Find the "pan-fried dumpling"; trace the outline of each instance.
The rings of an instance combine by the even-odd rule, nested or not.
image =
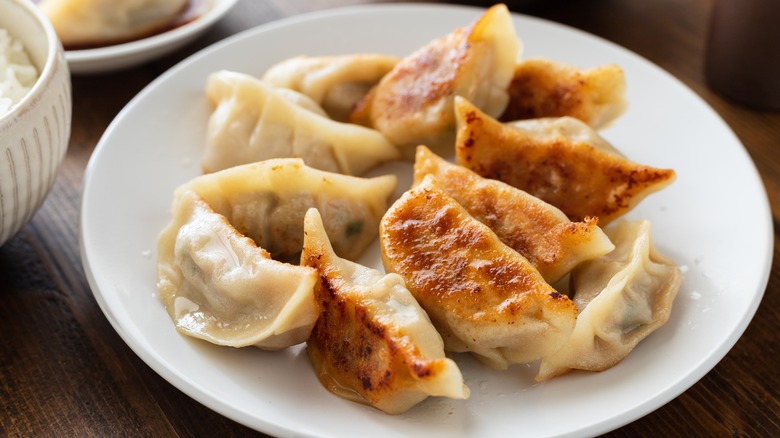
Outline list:
[[[472,216],[489,227],[500,240],[527,258],[549,284],[554,284],[581,262],[595,258],[610,252],[614,247],[598,225],[598,218],[587,218],[582,222],[572,222],[557,208],[525,192],[500,181],[484,178],[465,168],[451,163],[436,155],[424,146],[418,146],[414,168],[414,180],[417,185],[428,174],[434,175],[442,188]]]
[[[501,242],[489,228],[472,217],[439,187],[432,175],[428,175],[421,183],[407,192],[391,206],[380,223],[380,240],[384,266],[388,272],[396,272],[404,278],[407,287],[430,317],[444,339],[446,349],[455,352],[471,352],[488,365],[503,370],[510,364],[530,362],[551,354],[564,345],[575,325],[576,307],[568,297],[554,290],[524,257]]]
[[[391,414],[398,414],[406,411],[429,396],[443,396],[460,399],[468,398],[469,392],[458,367],[452,360],[445,357],[442,339],[420,306],[406,288],[401,277],[395,274],[385,274],[338,257],[334,254],[317,209],[310,209],[305,216],[305,237],[301,264],[315,268],[320,279],[315,289],[322,311],[307,342],[307,352],[323,386],[335,394],[350,400],[365,403]]]
[[[626,357],[641,340],[666,323],[670,315],[673,303],[681,282],[681,272],[675,264],[657,251],[652,243],[650,223],[646,220],[636,221],[622,221],[605,230],[617,247],[614,251],[600,258],[585,263],[572,272],[571,284],[575,302],[580,311],[574,331],[566,345],[554,354],[543,358],[536,380],[545,380],[568,372],[572,369],[599,371],[612,367]]]
[[[196,177],[179,188],[177,192],[188,190],[195,192],[217,212],[225,216],[239,232],[251,238],[261,247],[268,251],[275,260],[298,263],[303,242],[303,221],[306,211],[312,207],[318,208],[324,218],[326,228],[336,251],[340,256],[350,259],[356,259],[377,236],[379,222],[386,209],[389,196],[393,193],[398,179],[392,175],[369,178],[363,178],[327,172],[306,166],[301,159],[289,158],[267,160]]]
[[[281,349],[304,342],[308,337],[320,312],[313,291],[318,277],[312,268],[288,264],[274,260],[251,239],[238,232],[223,215],[217,213],[200,197],[190,190],[177,191],[173,206],[173,219],[158,237],[158,289],[163,303],[179,332],[220,345],[239,347],[254,345],[266,349]]]
[[[128,41],[151,34],[162,29],[181,13],[187,4],[187,0],[41,0],[38,5],[51,22],[59,38],[66,47],[79,46],[105,45]]]
[[[215,108],[208,122],[207,135],[207,145],[202,164],[204,172],[212,172],[243,164],[274,158],[303,158],[307,165],[318,169],[350,175],[360,175],[379,164],[399,157],[399,150],[377,131],[358,125],[337,122],[296,105],[280,94],[276,88],[254,77],[236,72],[220,71],[210,75],[207,82],[206,95]]]
[[[376,128],[396,145],[412,147],[404,151],[412,159],[416,145],[425,144],[432,148],[451,147],[454,136],[453,98],[457,95],[463,96],[494,117],[500,116],[508,101],[507,87],[511,80],[521,44],[516,35],[511,15],[505,5],[499,4],[492,7],[471,25],[455,30],[443,38],[434,40],[403,59],[380,82],[358,106],[353,115],[353,121]]]
[[[369,53],[326,56],[299,56],[287,59],[276,64],[267,70],[261,79],[275,86],[292,89],[307,95],[324,108],[330,117],[337,121],[348,122],[353,108],[358,101],[363,98],[374,85],[397,64],[400,58],[395,56]]]
[[[543,58],[533,58],[520,61],[515,67],[514,76],[508,88],[510,98],[506,109],[499,119],[506,122],[525,119],[568,116],[577,118],[595,129],[603,127],[623,113],[627,107],[625,78],[623,71],[619,66],[612,64],[585,69]]]
[[[573,221],[581,221],[588,217],[598,217],[602,226],[631,210],[646,196],[671,184],[676,176],[673,170],[655,168],[635,163],[627,159],[586,124],[572,117],[531,119],[508,124],[503,124],[482,112],[465,99],[457,99],[456,107],[458,130],[456,145],[456,162],[487,178],[497,179],[531,194],[559,208]]]

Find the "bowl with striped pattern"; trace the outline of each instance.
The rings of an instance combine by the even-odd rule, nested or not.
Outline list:
[[[32,2],[25,0],[0,0],[0,29],[5,29],[12,39],[21,43],[31,62],[37,68],[38,78],[30,89],[10,110],[0,116],[0,246],[15,235],[35,214],[52,188],[67,149],[70,136],[72,111],[70,74],[61,44],[51,24]]]

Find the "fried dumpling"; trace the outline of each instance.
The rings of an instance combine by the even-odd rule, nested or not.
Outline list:
[[[626,85],[623,71],[618,65],[612,64],[583,69],[571,65],[542,58],[532,58],[518,62],[515,68],[513,79],[509,86],[509,102],[504,112],[499,119],[505,122],[523,119],[570,116],[578,119],[595,129],[603,127],[623,113],[627,107],[626,96]]]
[[[508,101],[507,87],[511,80],[521,44],[516,35],[511,15],[505,5],[499,4],[492,7],[471,25],[455,30],[443,38],[434,40],[403,59],[380,82],[358,106],[353,115],[353,121],[376,128],[395,144],[407,147],[404,153],[413,158],[415,146],[425,144],[432,148],[451,147],[454,136],[453,98],[457,95],[464,96],[495,118],[502,113]]]
[[[163,303],[179,332],[220,345],[239,347],[252,345],[266,349],[281,349],[304,342],[308,337],[320,312],[313,292],[318,277],[314,269],[280,262],[273,259],[251,239],[238,232],[223,215],[217,213],[196,193],[186,190],[177,192],[173,205],[173,219],[160,235],[158,241],[158,289]]]
[[[379,164],[399,158],[399,150],[378,131],[357,125],[337,122],[297,105],[280,94],[276,88],[254,77],[236,72],[220,71],[210,75],[207,82],[206,95],[215,108],[209,120],[207,130],[207,144],[202,163],[204,172],[212,172],[243,164],[274,158],[302,158],[307,165],[318,169],[350,175],[360,175]]]
[[[458,130],[456,144],[456,162],[487,178],[497,179],[531,194],[559,208],[573,221],[582,221],[588,217],[598,217],[602,226],[629,211],[648,195],[670,185],[677,178],[673,170],[656,168],[635,163],[626,158],[591,128],[573,117],[531,119],[505,125],[487,115],[465,99],[457,98],[456,103]]]
[[[353,108],[359,100],[363,98],[374,85],[397,64],[400,58],[390,55],[367,53],[327,56],[298,56],[281,61],[267,70],[262,79],[266,82],[278,87],[289,88],[307,95],[324,108],[330,117],[337,121],[348,122]]]
[[[217,212],[223,215],[241,233],[251,238],[277,260],[298,263],[303,242],[303,221],[306,211],[313,207],[318,208],[324,218],[326,228],[336,251],[340,256],[350,259],[356,259],[377,236],[379,222],[386,209],[389,197],[395,189],[398,180],[393,174],[371,178],[363,178],[322,171],[306,166],[301,159],[289,158],[269,160],[235,167],[218,172],[197,177],[181,186],[176,192],[187,190],[195,192]]]
[[[322,384],[331,392],[347,399],[371,405],[390,414],[398,414],[406,411],[429,396],[444,396],[459,399],[469,398],[469,391],[455,362],[445,357],[442,339],[422,309],[404,285],[403,279],[395,274],[386,274],[338,257],[334,254],[317,209],[310,209],[305,216],[305,237],[301,264],[315,269],[320,277],[315,289],[322,311],[307,342],[307,352]]]
[[[681,272],[675,264],[657,251],[652,243],[650,223],[645,220],[635,221],[622,221],[605,230],[617,247],[614,251],[602,257],[585,263],[573,271],[571,279],[574,300],[580,312],[573,333],[564,347],[554,354],[543,358],[536,380],[546,380],[574,369],[600,371],[611,367],[624,359],[641,340],[666,323],[670,315],[675,297],[681,284]]]
[[[438,187],[434,176],[428,174],[422,182],[405,193],[386,213],[380,224],[380,240],[384,266],[388,272],[396,272],[404,278],[407,287],[430,317],[444,339],[445,349],[455,352],[471,352],[488,365],[504,370],[509,364],[530,362],[551,354],[563,346],[573,329],[576,317],[576,307],[570,299],[552,288],[526,258],[501,242],[489,228],[470,216],[465,209]]]
[[[442,188],[472,216],[489,227],[500,240],[527,258],[549,284],[554,284],[581,262],[595,258],[610,252],[614,247],[598,225],[598,218],[587,218],[581,222],[572,222],[557,208],[523,191],[497,180],[484,178],[464,167],[453,164],[436,155],[424,146],[418,146],[414,168],[414,180],[417,185],[428,174],[434,175]]]
[[[51,22],[59,38],[66,47],[72,47],[115,44],[146,36],[162,29],[181,13],[187,4],[188,0],[42,0],[37,4]]]

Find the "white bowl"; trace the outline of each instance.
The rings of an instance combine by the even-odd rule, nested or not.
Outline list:
[[[207,9],[196,19],[188,23],[166,32],[130,42],[91,49],[75,50],[66,50],[66,57],[69,63],[70,70],[74,75],[83,74],[103,73],[133,67],[166,55],[184,46],[203,34],[235,6],[238,0],[211,0],[205,3]]]
[[[51,189],[65,154],[70,136],[72,111],[70,75],[61,44],[51,24],[30,0],[0,0],[0,28],[6,29],[13,39],[22,43],[30,59],[39,72],[39,77],[29,93],[8,112],[0,117],[0,246],[12,237],[36,212]]]

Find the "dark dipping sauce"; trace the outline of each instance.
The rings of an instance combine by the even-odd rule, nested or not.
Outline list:
[[[150,31],[140,33],[132,38],[81,44],[63,44],[63,48],[67,51],[84,50],[111,46],[139,40],[164,33],[189,23],[202,16],[209,8],[210,4],[216,0],[188,0],[180,12],[168,22]],[[39,3],[43,0],[33,0],[34,3]]]

